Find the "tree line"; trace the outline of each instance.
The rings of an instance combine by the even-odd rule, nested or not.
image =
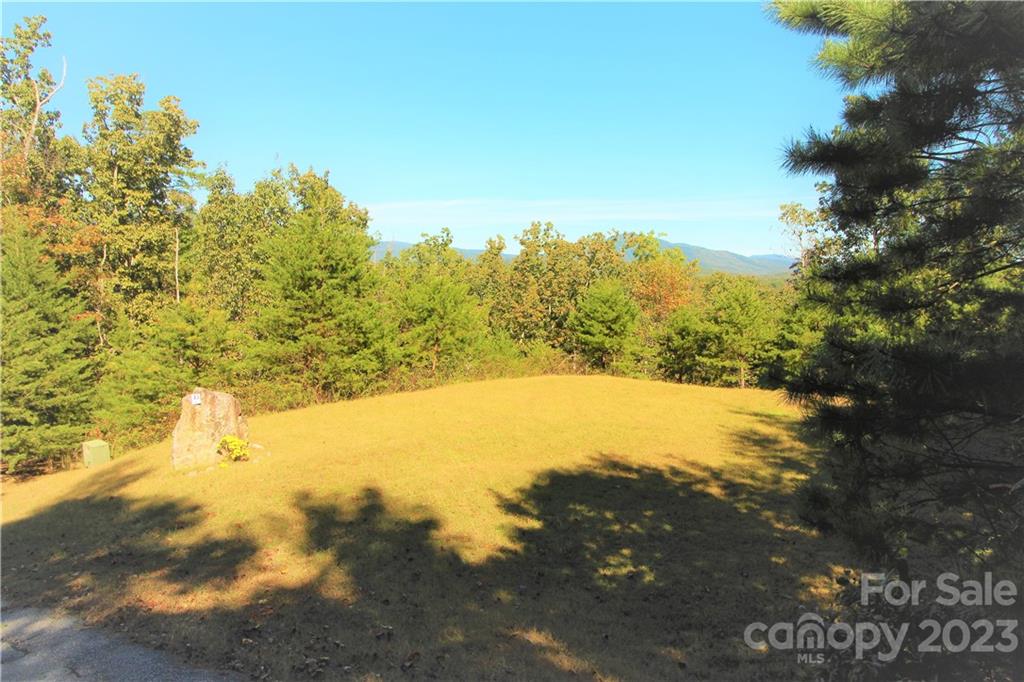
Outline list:
[[[273,409],[466,378],[550,371],[596,371],[724,385],[780,385],[805,406],[824,446],[817,471],[800,490],[802,516],[823,532],[843,532],[876,564],[905,579],[954,569],[963,576],[991,571],[1024,585],[1024,50],[1024,4],[864,2],[773,3],[772,16],[786,27],[824,37],[816,64],[847,88],[840,125],[827,132],[811,130],[786,152],[789,170],[823,176],[818,207],[785,206],[781,216],[801,247],[800,261],[786,284],[723,275],[703,276],[679,252],[662,249],[652,234],[599,233],[568,241],[550,225],[534,223],[517,236],[519,253],[509,260],[499,236],[473,261],[460,257],[445,230],[398,255],[374,262],[368,214],[332,187],[326,174],[283,168],[239,193],[226,171],[204,172],[184,143],[197,127],[173,97],[146,111],[139,78],[124,75],[89,82],[93,114],[80,139],[58,136],[59,114],[46,106],[61,80],[31,64],[33,50],[50,43],[41,18],[27,19],[3,45],[3,455],[6,462],[55,462],[88,432],[130,445],[166,432],[178,396],[195,383],[230,388],[253,409]],[[909,678],[1003,673],[1022,662],[996,656],[925,657],[908,650],[888,673]],[[844,619],[921,619],[932,605],[893,615],[878,605],[860,605],[853,583],[838,604]],[[879,662],[838,657],[839,676],[876,676]]]
[[[3,459],[7,467],[61,464],[88,435],[104,437],[125,448],[165,435],[181,395],[197,384],[236,392],[250,411],[271,410],[469,378],[547,372],[602,372],[747,387],[768,381],[771,367],[791,349],[778,331],[796,306],[793,286],[719,274],[706,277],[676,249],[663,249],[653,233],[594,233],[571,242],[549,224],[533,223],[516,237],[518,254],[508,258],[504,238],[496,237],[471,261],[452,248],[452,235],[445,229],[397,255],[374,259],[369,213],[333,187],[328,174],[294,167],[276,170],[242,191],[224,168],[207,172],[187,145],[199,126],[171,96],[146,109],[144,85],[136,74],[101,77],[87,82],[92,114],[79,137],[60,135],[60,114],[47,104],[61,82],[31,62],[37,49],[51,45],[43,17],[26,18],[2,44],[4,343]]]

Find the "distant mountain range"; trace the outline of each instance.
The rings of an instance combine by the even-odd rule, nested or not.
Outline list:
[[[659,240],[664,248],[680,247],[687,259],[698,261],[700,269],[705,272],[722,272],[734,274],[765,276],[782,275],[787,273],[794,262],[793,258],[777,254],[745,256],[724,250],[715,250],[684,243],[675,243]],[[388,252],[397,255],[414,244],[400,241],[389,241],[377,244],[374,248],[373,258],[378,261]],[[480,249],[471,249],[455,248],[458,252],[468,259],[474,259],[484,251]],[[514,254],[507,253],[503,256],[509,261],[513,258]]]
[[[715,250],[684,243],[671,243],[660,239],[663,248],[679,247],[689,260],[697,260],[701,269],[708,272],[722,272],[734,274],[755,275],[778,275],[787,273],[795,260],[788,256],[776,254],[745,256],[724,250]]]

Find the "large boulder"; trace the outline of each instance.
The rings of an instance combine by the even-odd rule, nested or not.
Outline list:
[[[171,461],[174,469],[213,464],[219,460],[218,446],[225,436],[231,435],[248,440],[248,425],[242,413],[240,401],[230,394],[198,387],[181,400],[181,415],[173,431]]]

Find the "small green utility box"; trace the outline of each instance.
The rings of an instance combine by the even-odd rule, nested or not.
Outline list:
[[[82,453],[84,466],[88,468],[101,465],[107,463],[111,460],[111,451],[110,446],[107,442],[100,440],[89,440],[82,443]]]

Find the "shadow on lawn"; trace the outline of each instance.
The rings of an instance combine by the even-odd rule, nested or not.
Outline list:
[[[275,588],[236,608],[215,608],[174,616],[118,599],[122,587],[133,575],[159,571],[182,592],[233,581],[258,550],[246,537],[203,541],[183,552],[169,548],[164,538],[168,529],[194,526],[202,511],[170,502],[130,503],[116,494],[125,481],[89,479],[95,494],[63,502],[31,518],[4,526],[4,558],[31,550],[36,567],[4,564],[4,596],[54,603],[71,594],[73,607],[89,609],[101,622],[210,666],[235,668],[265,679],[365,677],[374,673],[389,679],[563,679],[576,676],[631,680],[670,679],[773,679],[792,676],[792,656],[751,652],[742,642],[743,627],[751,621],[794,620],[807,579],[829,575],[829,554],[819,555],[823,541],[785,524],[788,506],[776,480],[741,471],[637,467],[614,455],[602,455],[583,469],[550,471],[512,497],[497,497],[498,505],[517,522],[509,537],[516,546],[476,565],[463,560],[455,549],[437,544],[438,521],[395,513],[379,490],[366,489],[358,499],[343,505],[305,493],[293,500],[306,524],[300,542],[306,555],[331,558],[319,577],[299,587]],[[331,589],[339,579],[348,583],[344,598]],[[68,528],[58,541],[46,529]]]
[[[820,454],[820,434],[808,423],[796,417],[760,411],[744,411],[734,410],[732,413],[755,421],[751,427],[731,430],[729,434],[736,454],[749,459],[752,464],[768,465],[773,473],[787,472],[807,477],[814,471],[813,463]],[[802,454],[794,455],[792,451],[794,441],[801,445]]]
[[[172,547],[166,540],[168,534],[197,526],[203,518],[203,509],[168,499],[140,503],[115,493],[147,474],[147,470],[112,467],[91,476],[64,500],[29,518],[4,525],[2,539],[4,596],[17,602],[38,601],[44,604],[62,604],[93,612],[104,612],[103,623],[119,625],[134,619],[136,610],[148,611],[146,604],[128,605],[122,603],[123,588],[138,575],[162,573],[183,590],[235,580],[239,567],[255,554],[256,545],[242,537],[226,539],[203,538],[184,548]]]

